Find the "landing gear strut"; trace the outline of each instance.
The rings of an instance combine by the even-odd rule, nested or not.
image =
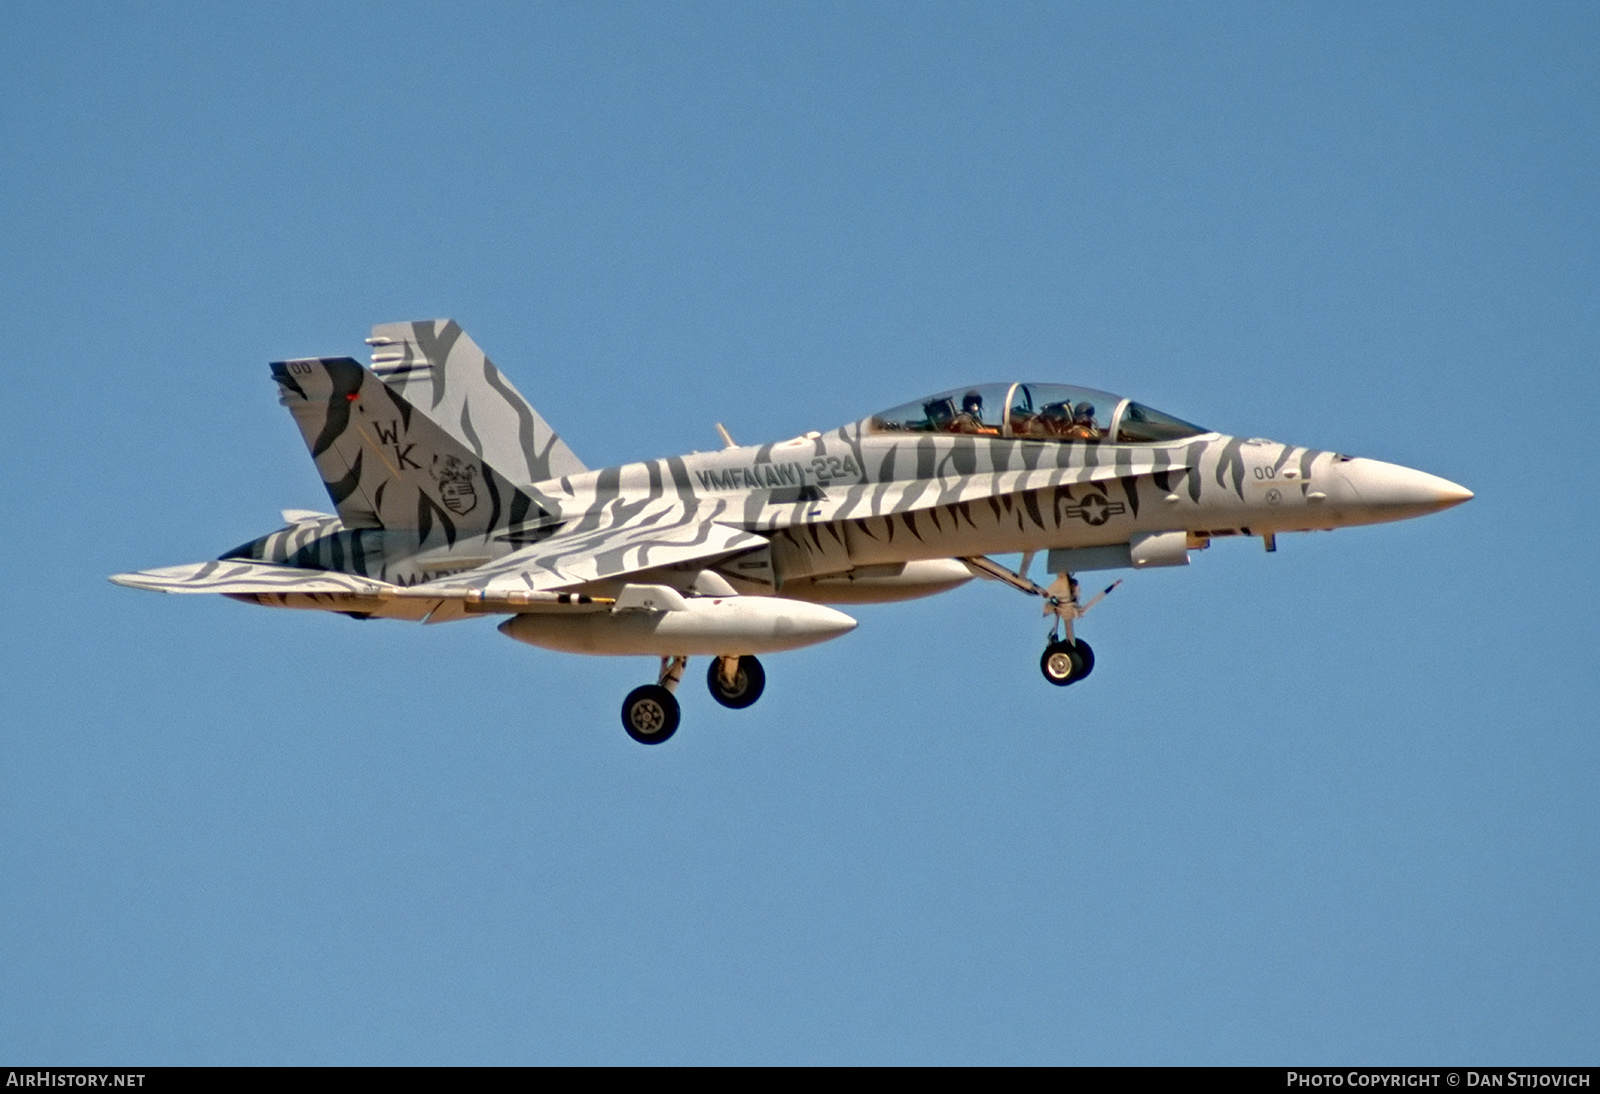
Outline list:
[[[671,737],[679,726],[681,710],[673,691],[681,679],[687,661],[687,657],[661,658],[661,673],[657,684],[640,686],[628,694],[622,706],[622,721],[624,729],[633,740],[643,744],[659,744]]]
[[[1073,622],[1114,588],[1114,583],[1087,605],[1080,605],[1078,598],[1079,584],[1070,574],[1061,574],[1046,593],[1045,614],[1055,615],[1055,621],[1040,663],[1042,673],[1049,682],[1057,686],[1067,686],[1086,678],[1094,669],[1094,652],[1087,642],[1074,638]]]

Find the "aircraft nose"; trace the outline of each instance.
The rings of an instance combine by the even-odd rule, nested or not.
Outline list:
[[[1473,492],[1449,480],[1407,467],[1364,458],[1354,458],[1336,466],[1352,496],[1350,500],[1377,520],[1395,520],[1440,511],[1474,498]]]

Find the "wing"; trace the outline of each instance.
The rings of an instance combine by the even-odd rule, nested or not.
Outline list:
[[[112,575],[110,581],[123,586],[172,593],[202,593],[223,595],[341,593],[373,595],[392,587],[384,583],[352,574],[309,570],[275,564],[225,559]]]
[[[437,582],[440,587],[473,589],[486,593],[550,590],[686,562],[707,561],[768,546],[768,539],[718,522],[718,517],[730,516],[727,503],[675,497],[658,497],[633,503],[615,502],[604,510],[572,522],[553,535],[487,565]]]
[[[518,604],[531,602],[522,594],[537,593],[681,563],[712,560],[769,546],[767,538],[716,522],[729,509],[725,502],[706,503],[692,499],[661,497],[630,503],[620,501],[568,524],[553,535],[481,567],[408,588],[352,574],[233,559],[226,559],[113,575],[110,580],[120,585],[163,592],[238,595],[334,594],[380,600],[428,600]],[[550,602],[567,603],[571,598],[550,596]]]
[[[275,564],[225,559],[115,575],[109,579],[120,585],[162,592],[216,594],[279,607],[322,610],[435,623],[455,621],[476,614],[496,614],[535,610],[585,610],[589,605],[610,603],[575,594],[539,592],[521,587],[488,592],[456,583],[404,587],[351,574],[310,570]]]

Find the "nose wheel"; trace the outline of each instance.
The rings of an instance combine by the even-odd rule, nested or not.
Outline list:
[[[1081,640],[1073,641],[1056,640],[1048,643],[1041,657],[1041,670],[1046,680],[1057,686],[1066,686],[1080,681],[1092,672],[1094,665],[1094,653],[1088,643]]]

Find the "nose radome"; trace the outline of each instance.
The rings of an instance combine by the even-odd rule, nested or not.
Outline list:
[[[1475,497],[1471,491],[1446,479],[1407,467],[1364,458],[1356,458],[1336,465],[1362,506],[1381,512],[1387,520],[1439,511],[1462,503]]]

